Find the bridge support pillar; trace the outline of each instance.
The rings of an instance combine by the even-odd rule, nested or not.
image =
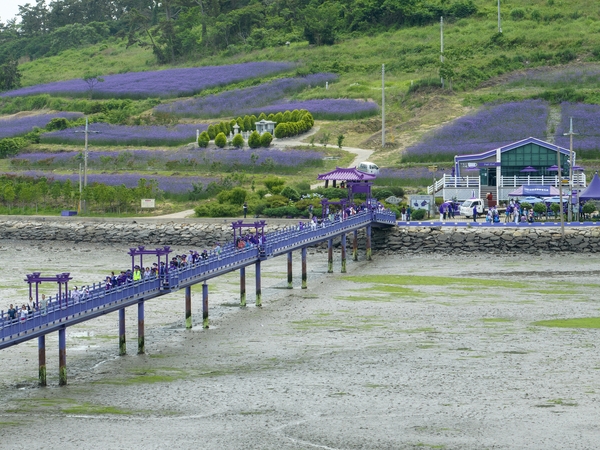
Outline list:
[[[358,261],[358,232],[356,229],[353,234],[353,259],[354,261]]]
[[[208,301],[208,286],[206,282],[207,281],[205,281],[202,286],[202,294],[203,300],[202,304],[203,314],[203,328],[209,329]]]
[[[302,247],[301,251],[302,261],[302,283],[301,288],[303,289],[307,289],[307,251],[306,247]]]
[[[341,237],[341,273],[346,273],[346,233],[343,233]]]
[[[119,355],[121,356],[126,355],[126,343],[125,320],[125,308],[121,308],[119,311]]]
[[[333,273],[333,239],[328,239],[328,273]]]
[[[58,329],[59,341],[59,385],[63,386],[67,385],[67,378],[66,355],[66,327]]]
[[[367,260],[372,260],[371,241],[371,226],[367,224],[366,231],[366,252]]]
[[[292,253],[290,250],[287,255],[287,275],[288,289],[292,289],[293,287],[292,265]]]
[[[246,307],[246,276],[245,267],[241,267],[243,268],[240,268],[240,306],[242,307]]]
[[[46,356],[45,339],[45,335],[43,335],[38,337],[38,345],[39,367],[39,386],[47,386],[46,373]]]
[[[185,315],[186,329],[191,329],[192,327],[192,321],[191,290],[191,286],[187,286],[185,289]]]
[[[144,320],[144,302],[143,300],[138,303],[138,354],[145,354],[145,343]]]
[[[261,263],[262,262],[258,261],[255,263],[256,271],[256,306],[260,307],[262,306],[262,302],[261,295],[262,297],[261,286]]]

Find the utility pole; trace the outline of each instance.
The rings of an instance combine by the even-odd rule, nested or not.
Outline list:
[[[443,28],[443,16],[441,16],[440,19],[440,31],[441,49],[440,58],[441,66],[443,66],[444,60],[444,54],[443,56],[444,49]],[[441,77],[441,81],[442,89],[444,89],[444,79],[445,78]]]
[[[500,6],[500,0],[498,0],[498,33],[502,33],[501,23]]]
[[[559,147],[556,147],[557,157],[557,173],[559,192],[559,204],[560,208],[559,210],[561,226],[561,235],[564,240],[565,235],[564,226],[563,201],[562,186],[562,175],[561,160]]]
[[[385,83],[385,64],[382,64],[382,148],[385,147]]]
[[[87,175],[88,153],[88,133],[99,133],[99,131],[89,131],[89,124],[87,116],[86,121],[84,133],[85,135],[84,158],[83,177],[83,188],[87,187]],[[82,194],[81,175],[80,178],[80,190],[79,188],[80,193],[79,210],[81,210],[81,198]],[[83,202],[83,209],[85,213],[87,210],[85,200]],[[82,131],[75,131],[76,133]]]
[[[572,195],[572,191],[574,186],[573,179],[573,168],[575,164],[573,157],[573,135],[575,134],[573,131],[573,121],[571,116],[570,119],[570,129],[568,133],[564,133],[565,137],[567,134],[570,138],[569,159],[570,162],[569,167],[569,184],[568,221],[571,222],[573,218],[573,214]],[[579,191],[577,188],[577,207],[579,200],[578,197]]]

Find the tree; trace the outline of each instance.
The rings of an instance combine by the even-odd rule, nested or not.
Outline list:
[[[93,73],[88,73],[83,76],[83,80],[85,81],[88,86],[88,95],[89,99],[92,99],[93,94],[93,90],[96,85],[101,82],[104,82],[104,79],[99,76],[99,74]]]
[[[215,145],[220,148],[224,148],[225,147],[227,143],[227,139],[224,133],[223,132],[219,132],[215,138]]]
[[[204,148],[206,148],[208,145],[210,141],[210,139],[209,134],[205,131],[201,132],[198,139],[198,143],[199,147]]]
[[[21,74],[19,70],[17,61],[13,60],[9,60],[0,65],[0,91],[5,91],[19,88],[21,85]]]
[[[271,134],[267,132],[264,132],[260,137],[260,146],[263,147],[269,147],[271,143],[273,138]]]
[[[261,146],[261,139],[260,135],[257,131],[253,131],[250,135],[248,139],[248,146],[251,148],[257,148]]]
[[[235,135],[232,141],[233,146],[237,148],[243,148],[245,142],[241,134],[239,133]]]
[[[343,140],[344,142],[345,136],[343,134],[339,134],[341,135],[338,135],[337,140],[338,148],[341,149],[343,145]]]

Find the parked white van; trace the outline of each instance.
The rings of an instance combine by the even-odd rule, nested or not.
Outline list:
[[[485,211],[484,203],[482,199],[470,199],[463,202],[460,207],[460,215],[468,218],[472,218],[473,214],[473,208],[477,206],[477,211],[478,215],[483,214],[487,211]]]
[[[379,168],[376,164],[366,161],[360,163],[357,168],[359,171],[370,174],[377,175],[379,174]]]

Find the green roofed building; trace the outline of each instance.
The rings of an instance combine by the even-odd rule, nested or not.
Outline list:
[[[490,192],[494,201],[504,201],[510,199],[509,194],[521,187],[524,194],[541,197],[550,196],[556,189],[550,189],[551,185],[556,188],[562,181],[563,195],[568,195],[569,187],[580,190],[586,187],[586,177],[581,168],[575,165],[576,153],[550,143],[530,137],[523,140],[477,154],[455,156],[453,170],[428,188],[430,196],[434,191],[436,196],[441,196],[446,200],[455,199],[460,201],[472,198],[486,198]],[[560,155],[560,175],[557,155]]]

